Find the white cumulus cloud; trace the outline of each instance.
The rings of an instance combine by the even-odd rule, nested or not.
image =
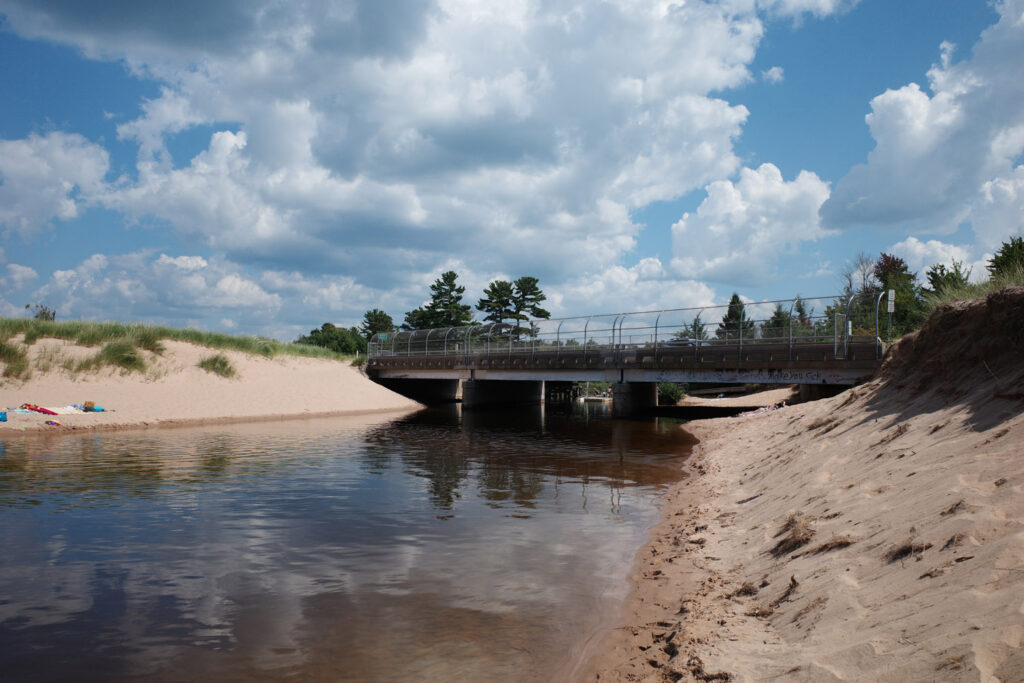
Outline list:
[[[802,171],[793,181],[785,181],[777,166],[764,164],[756,169],[743,168],[737,182],[722,180],[709,184],[706,198],[694,213],[686,213],[672,228],[674,257],[671,266],[680,276],[746,285],[761,284],[777,276],[776,258],[804,242],[818,240],[829,233],[821,227],[818,217],[819,208],[829,195],[829,186],[812,172]]]
[[[884,92],[873,99],[867,120],[876,143],[865,164],[854,167],[838,184],[821,212],[826,226],[845,227],[864,225],[890,226],[931,233],[951,233],[966,221],[971,223],[981,244],[989,248],[1010,234],[1021,233],[1019,183],[1021,175],[1020,156],[1024,150],[1024,81],[1020,77],[1020,64],[1024,63],[1024,0],[1002,0],[994,5],[1001,16],[999,22],[985,30],[968,58],[955,62],[955,46],[944,42],[940,47],[940,60],[928,73],[928,90],[915,83]]]
[[[0,224],[27,241],[31,241],[42,231],[50,227],[55,219],[66,221],[79,217],[82,205],[87,205],[103,188],[103,180],[109,168],[108,153],[101,147],[88,141],[82,135],[60,132],[51,132],[44,135],[33,134],[22,140],[0,140]]]

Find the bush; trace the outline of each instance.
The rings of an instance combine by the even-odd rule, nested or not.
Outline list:
[[[198,367],[222,377],[229,378],[235,376],[236,371],[231,364],[229,359],[223,354],[217,354],[203,359],[198,363]]]
[[[677,383],[664,382],[658,383],[658,401],[659,405],[675,405],[684,395],[683,389]]]

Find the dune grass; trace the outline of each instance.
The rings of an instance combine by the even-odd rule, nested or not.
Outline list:
[[[0,341],[0,362],[4,363],[3,377],[17,379],[26,377],[29,370],[29,363],[27,354],[24,348],[6,341]]]
[[[106,366],[120,367],[126,371],[144,371],[147,365],[144,350],[158,355],[165,351],[164,340],[182,341],[217,350],[231,350],[272,358],[278,355],[298,356],[351,362],[352,357],[336,353],[325,348],[300,344],[279,342],[265,337],[237,336],[220,333],[153,325],[76,321],[47,321],[24,318],[0,318],[0,362],[4,366],[3,377],[25,380],[29,371],[27,347],[44,338],[60,339],[85,347],[103,346],[95,355],[76,364],[73,372],[89,371]],[[24,335],[24,344],[10,343],[11,338],[20,334]]]
[[[222,354],[216,354],[203,358],[198,364],[199,367],[209,372],[225,378],[235,377],[236,371],[226,356]]]
[[[925,295],[925,302],[930,311],[940,306],[958,301],[981,298],[1008,287],[1024,286],[1024,266],[1019,265],[1011,268],[1004,272],[985,281],[976,283],[969,283],[963,286],[944,289],[937,293],[929,293]]]

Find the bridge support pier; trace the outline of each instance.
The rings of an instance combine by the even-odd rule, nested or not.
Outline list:
[[[456,402],[459,388],[459,379],[415,379],[393,378],[380,378],[375,381],[389,389],[418,402],[428,405],[432,405]]]
[[[499,380],[465,380],[462,385],[462,405],[464,409],[475,409],[522,405],[538,405],[543,403],[544,381]]]
[[[657,382],[623,382],[612,384],[612,416],[621,417],[643,415],[648,413],[657,406]]]

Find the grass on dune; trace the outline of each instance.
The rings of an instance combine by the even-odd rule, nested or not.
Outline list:
[[[928,293],[925,298],[927,304],[932,311],[942,305],[964,300],[983,298],[993,293],[1009,287],[1024,286],[1024,266],[1018,265],[983,282],[971,283],[958,287],[951,287],[936,293]]]
[[[225,378],[230,378],[236,375],[236,371],[226,356],[222,354],[217,354],[203,358],[197,365],[202,369]]]
[[[121,367],[126,371],[142,371],[146,369],[144,350],[158,355],[165,351],[164,340],[187,342],[217,350],[230,350],[272,358],[279,355],[299,356],[344,361],[353,359],[321,347],[282,342],[262,337],[240,336],[162,326],[108,322],[62,321],[45,321],[26,318],[0,318],[0,363],[4,365],[3,377],[25,379],[29,370],[27,348],[43,337],[57,339],[88,347],[103,346],[95,355],[78,363],[74,371],[87,371],[105,366]],[[24,344],[11,343],[10,338],[20,334],[24,335]]]

